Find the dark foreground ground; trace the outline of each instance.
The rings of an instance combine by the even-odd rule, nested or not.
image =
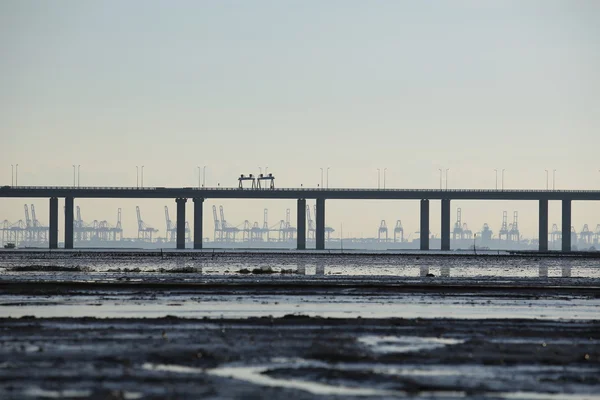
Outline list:
[[[0,318],[0,398],[38,397],[43,398],[212,398],[267,399],[350,398],[393,398],[397,397],[440,398],[468,397],[481,398],[597,398],[600,391],[600,322],[584,321],[418,319],[337,319],[311,318],[297,315],[280,318],[216,319],[183,319],[172,317],[154,319],[36,318]]]
[[[600,265],[595,258],[520,256],[355,255],[309,254],[196,254],[188,255],[120,253],[18,253],[0,253],[0,399],[47,398],[93,399],[312,399],[383,398],[600,399]]]

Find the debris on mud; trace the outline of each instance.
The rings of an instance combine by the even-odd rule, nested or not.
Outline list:
[[[107,270],[107,272],[116,273],[138,273],[142,272],[140,268],[138,267],[134,268],[121,268],[111,269]]]
[[[255,268],[251,270],[244,268],[238,271],[238,273],[243,274],[251,274],[249,273],[256,274],[274,274],[278,272],[274,270],[269,266],[267,267]]]
[[[189,267],[169,268],[170,269],[164,268],[159,268],[158,272],[163,273],[196,273],[201,272],[201,269],[193,267]]]

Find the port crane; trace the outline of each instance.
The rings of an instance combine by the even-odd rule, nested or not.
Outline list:
[[[153,235],[158,232],[158,230],[147,224],[142,220],[141,214],[139,206],[136,206],[136,210],[138,226],[138,240],[146,241],[151,242],[153,239]]]

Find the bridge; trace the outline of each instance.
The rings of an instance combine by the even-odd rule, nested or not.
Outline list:
[[[203,203],[205,199],[297,199],[297,249],[302,250],[306,249],[306,199],[316,199],[316,228],[315,237],[317,250],[325,250],[325,201],[334,199],[355,200],[420,200],[420,232],[429,232],[429,201],[434,200],[441,200],[441,250],[450,250],[450,204],[452,200],[526,200],[539,202],[539,251],[548,251],[548,201],[562,201],[562,251],[566,252],[571,251],[571,201],[600,201],[600,190],[487,190],[465,189],[444,190],[430,189],[368,189],[350,188],[346,189],[290,188],[217,188],[117,187],[3,186],[0,189],[0,198],[49,198],[50,217],[49,245],[52,250],[58,248],[58,198],[65,198],[65,249],[73,249],[73,212],[74,198],[148,198],[175,199],[177,207],[177,224],[176,241],[178,249],[185,249],[185,205],[188,199],[192,199],[194,203],[194,231],[193,235],[194,249],[202,249]],[[429,250],[429,235],[420,235],[420,250]]]

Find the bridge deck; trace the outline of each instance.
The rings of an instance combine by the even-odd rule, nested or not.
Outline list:
[[[34,198],[47,197],[107,198],[190,198],[221,199],[225,198],[242,199],[297,199],[301,198],[310,199],[324,198],[329,199],[391,199],[428,199],[432,200],[441,199],[464,200],[600,200],[600,190],[506,190],[460,189],[443,190],[435,189],[366,189],[362,188],[332,189],[299,188],[255,189],[223,188],[224,187],[202,188],[185,187],[181,188],[151,187],[140,188],[132,187],[95,187],[23,186],[14,187],[4,186],[0,188],[0,198]]]

